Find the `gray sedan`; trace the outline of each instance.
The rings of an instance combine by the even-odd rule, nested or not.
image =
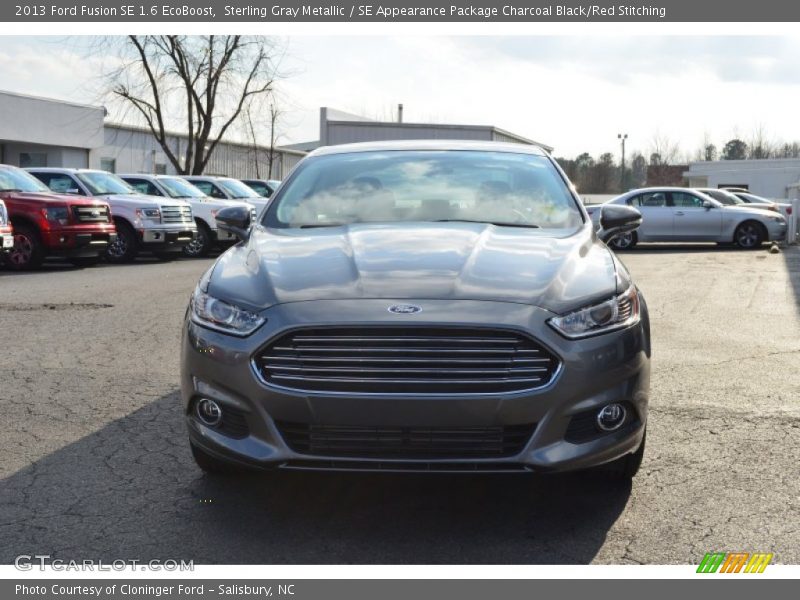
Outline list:
[[[315,470],[455,472],[546,472],[601,466],[612,476],[629,480],[638,470],[644,454],[649,392],[650,338],[646,303],[624,266],[601,240],[638,226],[642,216],[629,206],[608,206],[603,212],[599,236],[554,159],[545,150],[520,144],[438,141],[341,145],[319,149],[305,158],[276,192],[265,212],[253,224],[249,211],[233,207],[219,211],[216,222],[241,236],[243,242],[224,253],[199,281],[186,315],[183,332],[181,383],[184,410],[193,454],[199,467],[213,473],[238,467]]]
[[[743,204],[725,205],[699,190],[679,187],[655,187],[629,191],[611,200],[607,204],[627,205],[637,208],[642,214],[642,223],[638,230],[618,236],[608,243],[615,249],[629,249],[639,242],[707,242],[734,243],[743,248],[750,249],[759,247],[763,242],[785,240],[787,227],[786,220],[781,214],[749,207]],[[602,205],[586,207],[597,227]]]

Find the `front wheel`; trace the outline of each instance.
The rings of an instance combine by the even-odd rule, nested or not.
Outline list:
[[[210,230],[204,222],[197,221],[197,230],[194,238],[191,243],[183,247],[183,253],[188,257],[192,258],[207,257],[213,245],[213,238]]]
[[[608,245],[612,247],[615,250],[628,250],[633,248],[637,242],[636,234],[632,231],[627,233],[623,233],[609,241]]]
[[[759,223],[748,221],[739,225],[735,231],[734,238],[735,243],[742,249],[754,249],[760,247],[766,237],[763,228]]]
[[[139,249],[139,242],[136,233],[128,223],[123,221],[115,221],[117,236],[114,242],[109,245],[106,251],[106,256],[108,261],[116,264],[132,262],[137,256]]]
[[[37,230],[33,227],[26,224],[14,225],[14,246],[6,256],[5,260],[10,269],[19,271],[24,270],[31,270],[39,268],[44,261],[46,254],[45,248]]]

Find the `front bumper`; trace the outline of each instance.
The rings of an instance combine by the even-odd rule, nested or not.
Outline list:
[[[239,238],[234,234],[230,232],[219,229],[213,229],[212,233],[215,242],[221,245],[231,245],[237,242]]]
[[[191,243],[196,234],[196,226],[193,224],[186,224],[167,227],[153,228],[148,228],[139,230],[140,241],[146,250],[155,251],[179,251],[185,246]]]
[[[327,301],[287,303],[264,311],[268,322],[248,338],[236,338],[200,327],[187,318],[183,331],[181,381],[182,396],[191,442],[217,457],[241,464],[266,468],[425,471],[563,471],[599,465],[636,450],[642,441],[648,410],[650,342],[645,304],[641,322],[627,329],[577,341],[564,339],[545,323],[553,314],[535,307],[484,301],[417,301],[425,307],[421,315],[386,315],[390,300]],[[479,326],[515,330],[532,336],[562,360],[561,369],[546,387],[528,391],[497,394],[437,395],[371,394],[367,395],[295,391],[271,386],[257,376],[251,359],[267,342],[288,330],[304,326],[331,325],[392,325]],[[535,424],[535,430],[520,452],[500,458],[458,458],[417,460],[313,455],[293,451],[283,439],[275,421],[319,425],[344,425],[365,427],[487,427]],[[564,440],[573,418],[593,414],[610,402],[627,402],[635,419],[614,433],[601,433],[578,444]],[[246,422],[245,434],[235,437],[201,423],[190,409],[199,397],[211,398]]]
[[[0,226],[0,251],[6,251],[11,250],[14,244],[13,233],[12,228],[4,226]]]
[[[49,256],[54,256],[70,258],[90,258],[102,255],[110,244],[116,240],[116,233],[112,225],[88,231],[86,227],[66,227],[62,229],[46,231],[42,234]]]
[[[787,230],[787,223],[784,219],[784,221],[778,222],[770,221],[767,228],[768,229],[769,241],[782,241],[786,240]]]

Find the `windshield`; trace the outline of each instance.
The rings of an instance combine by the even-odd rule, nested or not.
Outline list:
[[[722,204],[727,205],[735,205],[746,204],[743,200],[732,193],[718,189],[713,189],[711,190],[702,190],[708,195],[715,199]]]
[[[201,190],[187,181],[181,178],[163,177],[158,179],[158,180],[162,187],[166,190],[170,197],[175,198],[201,198],[206,196]]]
[[[250,180],[245,184],[255,191],[259,195],[263,197],[269,197],[272,193],[273,190],[264,182],[254,180]]]
[[[764,204],[771,204],[772,201],[750,194],[746,193],[737,193],[736,195],[746,201],[751,203]]]
[[[79,172],[75,174],[84,184],[88,188],[92,195],[125,194],[130,195],[139,193],[124,181],[115,175],[107,172],[97,172]]]
[[[218,179],[217,184],[223,188],[232,198],[257,198],[260,196],[255,191],[240,181],[232,179]]]
[[[21,169],[13,167],[3,167],[0,171],[0,191],[18,190],[24,192],[51,192],[49,188],[33,176]]]
[[[567,188],[567,184],[547,157],[535,155],[484,151],[389,151],[337,154],[313,158],[304,163],[290,180],[286,181],[264,217],[268,227],[309,227],[367,222],[446,221],[470,221],[508,225],[573,230],[581,226],[583,221],[576,201]]]

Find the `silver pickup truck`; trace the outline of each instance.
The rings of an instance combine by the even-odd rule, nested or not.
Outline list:
[[[170,259],[179,256],[183,248],[194,240],[197,230],[190,204],[183,200],[162,198],[140,194],[116,175],[101,170],[60,168],[30,168],[29,172],[40,180],[54,192],[99,197],[109,204],[117,231],[116,242],[108,246],[107,259],[114,263],[131,262],[142,251],[149,251],[161,259]]]

